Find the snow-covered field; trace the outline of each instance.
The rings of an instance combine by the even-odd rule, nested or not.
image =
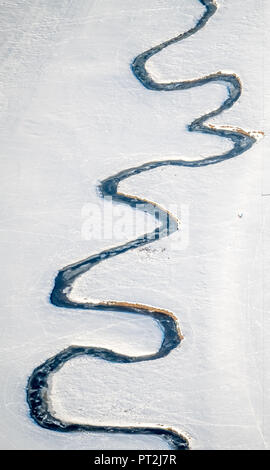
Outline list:
[[[158,436],[134,436],[85,433],[62,434],[40,428],[30,417],[25,392],[27,381],[34,368],[69,345],[90,345],[108,348],[121,353],[139,355],[156,352],[163,336],[154,320],[130,314],[60,309],[50,304],[49,298],[57,272],[64,266],[128,239],[127,229],[133,226],[133,210],[121,207],[126,223],[121,240],[83,237],[83,229],[88,207],[104,207],[95,188],[99,181],[124,169],[150,161],[174,158],[193,160],[225,151],[231,145],[218,137],[188,132],[187,125],[197,117],[220,106],[226,95],[226,88],[220,84],[210,84],[195,89],[165,93],[146,90],[132,74],[130,64],[139,53],[190,28],[202,14],[204,7],[196,0],[0,0],[0,23],[2,36],[0,84],[1,124],[1,330],[0,445],[2,449],[161,449],[167,446]],[[268,160],[270,110],[267,74],[270,69],[268,49],[270,12],[268,0],[218,0],[218,10],[203,29],[183,42],[171,46],[149,60],[148,69],[158,82],[200,77],[220,70],[237,73],[243,85],[242,96],[232,109],[211,120],[211,124],[237,126],[247,130],[264,131],[265,137],[244,154],[234,159],[204,168],[163,167],[131,178],[122,183],[120,189],[169,207],[173,204],[184,214],[185,241],[180,248],[168,238],[104,262],[78,280],[72,293],[76,297],[137,302],[170,310],[177,316],[185,340],[170,355],[159,360],[125,365],[107,362],[85,356],[68,362],[52,379],[51,402],[57,416],[66,421],[98,424],[127,425],[169,425],[189,437],[192,449],[270,449],[270,324],[269,269],[270,229],[270,164]],[[135,228],[138,235],[144,232],[141,218]]]

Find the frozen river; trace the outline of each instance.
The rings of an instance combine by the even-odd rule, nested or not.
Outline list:
[[[268,108],[262,104],[267,95],[263,78],[267,67],[264,50],[263,21],[269,10],[265,2],[221,0],[216,11],[212,0],[82,1],[45,2],[4,2],[1,22],[4,32],[1,81],[3,159],[1,247],[3,251],[1,364],[3,385],[1,391],[1,448],[60,449],[142,448],[190,447],[196,449],[269,449],[269,375],[268,371],[269,331],[267,285],[267,247],[269,243],[268,163],[265,158]],[[120,240],[115,236],[84,237],[83,227],[90,208],[104,209],[96,189],[97,183],[103,196],[127,205],[118,214],[124,221]],[[154,209],[161,225],[156,229],[150,215],[151,235],[143,235],[143,221],[139,219],[134,227],[134,206],[148,213]],[[172,242],[170,234],[179,228],[184,234]],[[127,233],[131,226],[138,233],[132,242]],[[101,224],[98,210],[92,224]],[[167,210],[173,202],[177,215]]]

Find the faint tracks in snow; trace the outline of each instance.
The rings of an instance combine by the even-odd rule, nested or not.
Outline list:
[[[152,354],[139,356],[131,356],[120,354],[111,350],[97,347],[88,347],[72,345],[56,354],[34,369],[28,381],[27,390],[27,399],[30,409],[31,417],[41,426],[48,429],[65,432],[76,432],[81,431],[138,434],[153,434],[158,435],[165,439],[173,449],[189,449],[189,441],[176,430],[163,426],[119,426],[83,424],[62,421],[55,416],[49,405],[49,378],[67,362],[75,357],[86,355],[117,363],[131,363],[155,360],[164,357],[180,344],[182,337],[176,317],[173,313],[166,310],[142,304],[113,301],[101,301],[83,302],[71,300],[69,296],[76,279],[103,261],[159,239],[165,237],[178,230],[177,219],[166,210],[153,202],[123,193],[117,190],[120,182],[130,177],[159,167],[171,165],[182,167],[198,168],[218,163],[235,157],[250,149],[256,141],[256,134],[243,131],[242,129],[225,126],[218,127],[205,123],[210,119],[231,108],[241,95],[241,82],[235,74],[218,72],[196,79],[176,82],[160,83],[156,82],[147,71],[146,64],[149,59],[170,45],[177,43],[191,36],[204,27],[217,8],[215,0],[198,0],[205,8],[204,13],[193,28],[146,51],[136,57],[131,66],[134,75],[146,88],[161,92],[184,90],[214,82],[223,84],[227,89],[227,97],[220,107],[194,120],[189,126],[190,131],[212,135],[231,140],[232,148],[225,153],[193,161],[179,160],[168,160],[148,162],[136,167],[126,169],[102,181],[99,188],[102,197],[111,197],[114,201],[154,215],[160,221],[160,226],[153,231],[122,245],[109,249],[67,266],[60,270],[55,280],[55,284],[50,299],[53,305],[64,308],[91,310],[107,310],[128,313],[133,313],[150,316],[157,321],[163,332],[163,341],[158,351]]]

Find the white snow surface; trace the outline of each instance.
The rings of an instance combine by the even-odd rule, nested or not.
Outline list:
[[[63,434],[42,429],[29,416],[25,390],[28,378],[35,367],[71,344],[101,346],[123,353],[140,355],[156,351],[163,336],[152,319],[129,314],[61,309],[49,304],[49,297],[58,269],[120,242],[111,240],[84,240],[81,235],[82,209],[87,203],[104,205],[96,191],[97,182],[121,170],[152,160],[179,158],[193,160],[225,151],[231,145],[217,137],[188,132],[187,125],[197,117],[219,106],[227,94],[223,84],[211,84],[194,89],[167,93],[148,91],[132,75],[130,64],[139,53],[190,28],[204,11],[197,0],[1,0],[0,18],[2,35],[0,88],[1,164],[1,332],[0,445],[2,449],[163,449],[167,446],[159,437],[96,434],[90,433]],[[270,449],[270,377],[269,370],[270,340],[269,254],[270,244],[270,164],[268,158],[270,119],[268,74],[270,67],[268,54],[270,9],[268,0],[217,0],[218,10],[205,27],[195,35],[162,51],[149,61],[148,68],[156,80],[169,81],[199,77],[221,70],[237,73],[243,84],[243,95],[231,110],[211,120],[211,124],[238,126],[246,130],[263,130],[266,136],[249,151],[234,159],[204,168],[160,168],[126,180],[119,189],[160,203],[165,208],[172,204],[187,207],[189,215],[189,243],[180,251],[167,239],[103,262],[78,280],[72,293],[74,297],[119,300],[142,303],[171,310],[178,317],[184,340],[168,357],[154,361],[130,364],[114,364],[85,356],[68,362],[51,380],[51,402],[57,417],[74,422],[132,425],[169,425],[184,433],[190,440],[192,449]],[[127,221],[132,222],[133,210],[123,208]]]

